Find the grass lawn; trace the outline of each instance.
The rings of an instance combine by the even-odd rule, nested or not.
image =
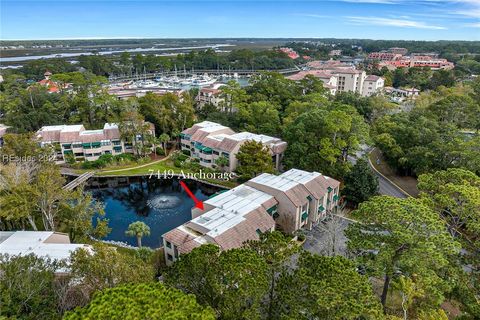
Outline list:
[[[172,161],[168,160],[157,162],[149,165],[141,164],[137,164],[124,167],[111,167],[95,171],[95,176],[121,176],[144,175],[152,175],[153,178],[157,177],[162,178],[167,177],[173,174],[191,174],[196,173],[190,169],[180,168],[175,167]],[[201,181],[222,186],[228,188],[233,188],[239,184],[235,181],[219,179],[198,179]],[[89,170],[76,171],[79,173],[89,171]],[[119,169],[123,169],[120,172]]]
[[[392,181],[404,190],[409,194],[414,197],[418,196],[419,192],[417,185],[417,179],[413,177],[409,176],[400,176],[396,174],[395,170],[390,167],[385,160],[381,152],[377,147],[368,155],[372,164],[379,172]],[[377,159],[379,159],[381,163],[377,164]]]

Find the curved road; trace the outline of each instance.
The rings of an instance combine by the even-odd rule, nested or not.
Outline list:
[[[387,195],[400,198],[406,198],[409,196],[406,194],[395,185],[387,179],[377,171],[375,169],[369,161],[368,162],[371,168],[378,178],[379,186],[379,193],[383,195]],[[349,156],[348,159],[351,163],[355,164],[357,159],[369,154],[368,153],[374,148],[364,145],[361,150],[357,152],[356,156],[354,157]]]

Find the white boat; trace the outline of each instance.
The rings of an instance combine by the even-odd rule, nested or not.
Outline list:
[[[207,86],[213,84],[217,81],[217,79],[213,77],[211,77],[207,74],[205,74],[194,80],[192,84],[196,86]]]
[[[157,82],[150,80],[145,80],[141,81],[139,81],[135,84],[139,87],[144,88],[150,88],[159,87],[159,84]]]

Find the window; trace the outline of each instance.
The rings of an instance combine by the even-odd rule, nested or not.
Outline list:
[[[215,155],[219,155],[219,152],[214,150],[211,152]]]
[[[171,254],[167,254],[167,258],[169,261],[173,261],[173,256]]]
[[[301,211],[302,213],[307,211],[308,209],[308,203],[306,204],[301,207]]]
[[[171,248],[171,243],[168,241],[166,241],[166,244],[167,248]]]
[[[261,233],[262,233],[260,229],[256,229],[256,232],[260,237]]]
[[[121,145],[121,141],[117,140],[113,141],[112,140],[112,144],[116,146]]]

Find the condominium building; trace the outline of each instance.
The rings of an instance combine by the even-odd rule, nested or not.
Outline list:
[[[37,133],[37,138],[42,146],[54,145],[58,161],[65,161],[65,157],[71,155],[77,160],[85,160],[90,161],[97,160],[101,155],[106,154],[116,155],[124,153],[133,153],[134,151],[132,144],[126,143],[121,139],[121,135],[117,124],[111,123],[106,123],[102,129],[98,130],[86,130],[83,125],[68,125],[46,126],[42,127]],[[153,125],[148,122],[150,129],[148,134],[153,135],[155,134]],[[137,136],[136,139],[140,139],[143,137]]]
[[[210,104],[216,107],[220,107],[221,105],[225,100],[221,95],[222,92],[218,85],[215,85],[211,87],[204,87],[200,89],[196,98],[196,100],[199,106],[202,107],[207,104]]]
[[[325,216],[337,204],[339,191],[339,182],[331,178],[322,175],[316,172],[308,172],[296,169],[292,169],[278,176],[265,173],[246,182],[247,185],[272,195],[278,200],[278,217],[276,220],[276,227],[288,233],[292,233],[302,228],[310,228]]]
[[[406,55],[408,53],[408,49],[400,47],[391,47],[393,48],[389,48],[388,51],[395,54]]]
[[[67,234],[49,231],[0,231],[0,254],[6,254],[10,256],[23,256],[33,254],[42,258],[49,258],[53,260],[68,260],[73,252],[79,249],[91,250],[91,246],[84,244],[72,244]],[[56,271],[59,272],[65,272],[64,268]]]
[[[310,75],[321,80],[322,80],[324,87],[328,90],[330,94],[335,95],[337,91],[337,83],[338,79],[337,75],[328,72],[324,70],[305,70],[289,76],[286,78],[295,81],[303,80],[306,76]]]
[[[438,58],[438,54],[433,53],[427,54],[412,54],[409,56],[403,56],[406,52],[402,50],[396,50],[397,53],[384,51],[378,52],[373,52],[368,55],[368,59],[373,60],[379,60],[380,62],[378,65],[379,68],[386,67],[390,69],[400,68],[423,67],[427,67],[433,70],[450,70],[454,68],[454,64],[445,59]],[[405,49],[403,48],[390,48],[393,49]],[[400,52],[405,52],[405,53],[398,53]]]
[[[365,78],[365,79],[363,83],[362,95],[366,96],[370,96],[378,92],[384,88],[384,79],[381,77],[374,75],[370,75]]]
[[[445,59],[435,58],[428,56],[416,56],[414,57],[403,57],[400,59],[392,61],[385,61],[378,66],[388,65],[397,68],[425,67],[435,70],[450,70],[454,68],[454,64]]]
[[[382,78],[375,78],[376,80],[372,83],[373,76],[367,76],[365,71],[356,69],[354,65],[332,60],[327,61],[313,61],[308,63],[307,66],[312,70],[304,70],[288,77],[289,79],[297,81],[302,79],[308,75],[312,75],[320,79],[324,82],[324,86],[330,90],[330,93],[335,94],[339,92],[355,92],[360,94],[363,96],[369,96],[382,88],[384,81]],[[365,86],[365,80],[369,79],[369,83]],[[367,88],[372,87],[372,89]]]
[[[180,254],[184,254],[204,244],[213,244],[224,250],[241,247],[247,240],[258,240],[260,234],[278,229],[291,233],[303,228],[310,228],[321,220],[337,206],[339,182],[318,173],[292,169],[279,176],[268,174],[263,174],[237,187],[212,197],[204,202],[204,210],[196,208],[192,209],[192,220],[164,234],[163,239],[165,258],[168,266],[177,260]]]
[[[230,172],[235,170],[239,164],[236,156],[243,144],[248,141],[254,141],[261,142],[268,150],[272,156],[272,160],[276,169],[280,169],[283,156],[287,146],[287,143],[278,138],[272,137],[265,135],[246,132],[236,133],[228,127],[209,121],[204,121],[193,126],[185,130],[181,133],[181,146],[182,150],[188,151],[193,158],[199,159],[201,165],[207,167],[215,168],[217,159],[224,156],[228,161],[224,169]]]
[[[373,52],[368,55],[368,59],[371,60],[387,61],[391,61],[399,59],[402,57],[402,54],[391,52],[382,51],[380,52]]]

